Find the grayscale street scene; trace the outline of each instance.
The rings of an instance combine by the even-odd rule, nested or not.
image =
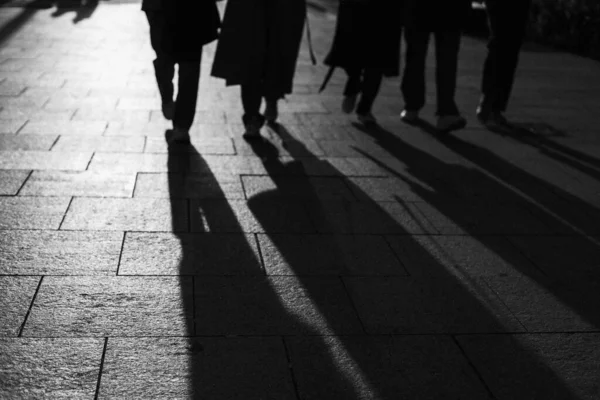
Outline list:
[[[530,1],[520,0],[507,12],[497,0],[477,4],[434,0],[374,1],[332,0],[102,1],[0,0],[0,399],[197,399],[352,400],[357,399],[600,400],[600,61],[525,37]],[[421,16],[424,3],[442,6]]]

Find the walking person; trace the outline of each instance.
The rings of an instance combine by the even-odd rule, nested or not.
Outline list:
[[[241,85],[241,99],[244,112],[242,119],[245,129],[244,138],[250,140],[261,138],[260,131],[265,122],[274,123],[278,116],[278,101],[292,92],[293,82],[300,45],[306,17],[306,0],[229,0],[225,12],[218,45],[216,51],[212,71],[213,76],[225,79],[227,85]],[[260,112],[262,99],[266,100],[264,114]]]
[[[401,119],[408,123],[417,123],[420,119],[419,112],[424,107],[426,96],[425,73],[427,53],[430,36],[434,35],[435,43],[436,69],[437,121],[436,127],[439,132],[447,132],[464,128],[467,120],[461,116],[455,101],[458,59],[463,26],[471,4],[471,0],[405,0],[405,25],[406,61],[401,87],[405,103],[405,107],[401,114]]]
[[[189,132],[194,120],[198,91],[202,50],[204,45],[213,41],[217,38],[220,21],[219,13],[214,0],[143,0],[142,9],[146,14],[149,23],[151,44],[157,57],[153,62],[158,88],[160,93],[162,113],[166,119],[173,121],[173,127],[171,141],[189,143]],[[175,65],[178,65],[178,83],[177,98],[174,99],[174,87],[173,82],[175,71]]]
[[[520,49],[523,43],[531,4],[531,0],[486,0],[485,4],[488,17],[489,31],[488,52],[483,68],[480,103],[476,111],[479,121],[485,125],[506,125],[507,121],[503,114],[506,111],[513,85],[518,62]]]
[[[341,67],[347,73],[347,79],[343,94],[342,111],[349,114],[356,110],[356,114],[359,121],[364,124],[375,124],[376,120],[372,113],[372,106],[378,94],[383,77],[399,76],[400,52],[402,25],[402,0],[340,0],[335,33],[331,48],[324,62],[331,68],[321,89],[323,90],[333,71],[337,67]]]

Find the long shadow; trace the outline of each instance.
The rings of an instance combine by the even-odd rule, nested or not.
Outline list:
[[[75,16],[73,19],[73,23],[76,24],[82,21],[82,20],[90,18],[97,8],[99,4],[99,0],[88,0],[84,1],[80,0],[76,1],[72,0],[55,0],[54,3],[56,10],[50,15],[53,17],[59,17],[67,13],[75,12]]]
[[[28,20],[41,8],[50,8],[51,5],[45,0],[36,0],[28,7],[22,8],[19,14],[8,22],[9,23],[4,24],[0,30],[0,45],[10,39],[15,33],[19,31]]]
[[[600,221],[597,209],[572,195],[508,163],[490,151],[476,146],[452,135],[434,135],[438,140],[454,152],[481,169],[450,165],[409,144],[400,137],[382,128],[361,130],[373,138],[392,155],[408,165],[408,172],[414,177],[430,186],[434,190],[424,190],[418,186],[413,186],[413,190],[461,230],[470,235],[477,235],[481,243],[508,262],[519,272],[532,279],[585,320],[589,327],[600,328],[600,317],[597,306],[600,302],[596,284],[600,282],[600,272],[592,260],[574,259],[572,253],[562,254],[552,249],[552,239],[573,240],[572,251],[589,257],[594,254],[600,255],[599,241],[584,235],[598,233],[590,228],[594,221]],[[533,252],[546,251],[558,257],[547,265],[538,265],[540,274],[528,268],[523,268],[524,264],[511,262],[511,256],[495,244],[494,232],[510,238],[512,243],[521,243],[521,248],[527,255],[529,245],[539,247]],[[449,203],[446,198],[437,194],[454,186],[463,206],[459,207]],[[575,219],[569,209],[576,210],[591,219],[591,225],[582,225],[582,219]],[[557,202],[552,199],[552,193],[557,193],[568,202]],[[475,187],[475,193],[464,190],[467,186]],[[388,168],[389,172],[401,178],[397,173]],[[565,268],[556,267],[562,262]],[[492,226],[487,226],[486,221],[492,222]],[[432,132],[424,125],[424,131]],[[428,171],[440,171],[431,175]],[[385,167],[380,161],[372,159]]]
[[[546,124],[536,124],[520,122],[513,122],[499,132],[499,133],[523,144],[536,148],[544,155],[581,172],[600,182],[600,158],[594,157],[563,145],[552,140],[547,136],[550,131],[550,137],[557,136],[565,137],[568,135]]]
[[[297,280],[329,329],[318,329],[318,338],[285,338],[291,357],[292,367],[300,398],[388,399],[407,398],[494,398],[488,387],[482,386],[475,375],[455,376],[451,361],[443,359],[442,366],[433,362],[424,367],[420,363],[428,345],[412,343],[416,347],[422,346],[420,354],[411,353],[408,347],[399,346],[399,342],[426,338],[432,341],[453,338],[460,347],[455,335],[486,333],[508,333],[523,330],[522,326],[511,319],[486,285],[461,271],[459,264],[452,267],[442,264],[424,245],[430,238],[424,225],[428,223],[414,216],[413,209],[398,202],[378,204],[328,162],[319,159],[298,141],[281,125],[274,125],[273,130],[286,147],[293,161],[285,162],[278,155],[277,148],[269,141],[255,143],[252,147],[261,159],[275,188],[249,196],[248,205],[265,232],[263,239],[282,260],[284,273]],[[510,368],[535,378],[530,382],[538,398],[573,399],[577,398],[547,366],[515,341],[511,344],[520,356],[518,363]],[[299,203],[304,204],[316,228],[312,235],[280,235],[281,224],[271,211],[277,207],[294,207]],[[333,287],[314,284],[327,279],[346,290],[361,321],[360,331],[340,325],[340,313],[331,307],[323,290],[333,291]],[[353,263],[350,258],[364,251],[363,241],[383,240],[387,245],[410,253],[410,260],[403,260],[410,273],[399,266],[383,268],[378,256],[383,255],[370,248],[371,262]],[[278,264],[270,261],[279,259],[271,254],[264,259],[268,274],[283,270]],[[298,172],[298,164],[309,165],[314,172],[313,177]],[[418,376],[419,367],[445,381]],[[402,208],[400,216],[394,217],[384,207]],[[336,344],[323,347],[324,338],[335,339]],[[339,187],[340,182],[353,194],[349,198]],[[314,175],[331,180],[330,183],[315,181]],[[338,187],[339,193],[327,193],[329,187]],[[484,379],[488,385],[495,377],[487,375]],[[314,342],[321,344],[321,351],[315,351]],[[458,381],[458,386],[451,388],[447,384]],[[508,366],[496,366],[500,371]],[[315,248],[314,241],[321,244]]]

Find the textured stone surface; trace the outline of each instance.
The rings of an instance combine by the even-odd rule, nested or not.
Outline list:
[[[481,236],[477,237],[444,235],[440,236],[427,235],[421,236],[388,236],[387,240],[392,248],[411,275],[426,276],[445,276],[452,275],[458,278],[478,276],[510,276],[531,275],[538,276],[542,273],[513,246],[504,238],[496,236]]]
[[[327,178],[285,177],[275,180],[268,176],[243,176],[242,180],[247,198],[251,198],[260,194],[310,200],[322,198],[327,199],[342,199],[350,201],[355,200],[355,198],[350,190],[343,180],[338,178]]]
[[[187,205],[184,200],[146,199],[121,199],[107,198],[103,199],[91,198],[74,198],[61,228],[67,230],[114,230],[121,231],[125,230],[146,231],[172,231],[183,232],[188,231],[187,212]]]
[[[200,138],[196,136],[192,136],[191,141],[196,151],[201,154],[224,155],[233,155],[237,153],[232,142],[231,139],[226,138],[220,139],[214,139]],[[144,151],[148,153],[167,153],[170,151],[167,143],[164,138],[152,137],[147,137],[146,144]]]
[[[290,352],[291,363],[301,399],[378,399],[411,398],[427,399],[446,398],[491,399],[483,386],[454,342],[446,336],[406,336],[392,337],[388,336],[366,337],[291,337],[285,339]]]
[[[102,134],[106,128],[106,122],[98,121],[91,122],[71,121],[60,122],[52,121],[42,122],[29,122],[20,130],[19,134],[32,134],[55,135],[76,135],[80,136],[85,135],[102,135]]]
[[[496,398],[500,400],[517,399],[575,399],[590,400],[598,398],[600,394],[600,333],[582,333],[580,334],[549,334],[464,336],[458,337],[458,341]]]
[[[589,283],[585,285],[581,284],[575,285],[564,280],[556,281],[538,276],[532,277],[499,277],[486,279],[489,285],[498,295],[515,316],[529,332],[568,332],[597,331],[600,327],[600,315],[597,310],[600,303],[600,284]]]
[[[127,336],[170,336],[185,335],[191,329],[192,303],[192,282],[191,278],[119,277],[45,277],[24,330],[23,336],[36,337],[52,336],[65,337],[75,336],[84,337]]]
[[[40,135],[33,135],[21,134],[17,135],[9,134],[0,134],[0,150],[8,151],[27,150],[33,150],[46,151],[50,149],[57,138],[56,136]]]
[[[360,324],[340,280],[333,278],[308,278],[304,279],[288,277],[249,277],[245,278],[233,277],[208,277],[196,280],[195,293],[196,327],[198,335],[262,335],[285,334],[290,335],[305,334],[356,334],[361,332]]]
[[[115,136],[108,137],[100,136],[87,137],[73,136],[61,136],[54,146],[52,147],[52,151],[75,151],[84,152],[88,151],[105,152],[142,152],[144,148],[144,138],[124,136],[123,137]]]
[[[71,198],[65,197],[40,198],[34,197],[0,197],[0,210],[2,210],[2,214],[0,214],[0,229],[58,229],[69,204]]]
[[[41,339],[9,338],[0,338],[0,397],[8,399],[60,399],[93,398],[95,393],[100,370],[100,366],[104,343],[103,339],[75,339],[53,338]]]
[[[182,234],[178,235],[161,233],[127,233],[123,249],[119,271],[119,275],[263,275],[264,271],[261,264],[256,240],[254,235],[231,234]]]
[[[141,173],[138,174],[134,197],[175,198],[191,198],[200,199],[221,198],[236,199],[240,200],[245,198],[243,188],[239,176],[227,175],[218,177],[198,174],[164,173]]]
[[[34,151],[0,151],[0,169],[17,169],[56,170],[71,170],[76,171],[85,170],[92,156],[92,152],[56,152]]]
[[[103,232],[71,232],[49,231],[13,231],[5,230],[0,232],[0,247],[2,251],[0,255],[0,274],[13,275],[114,275],[117,269],[123,237],[123,233]]]
[[[360,276],[379,275],[406,275],[407,273],[382,236],[348,235],[311,235],[259,234],[258,237],[267,273],[271,275],[356,275]]]
[[[0,336],[11,336],[16,337],[19,333],[21,327],[25,320],[26,315],[40,280],[40,278],[31,276],[26,277],[6,276],[0,276]],[[2,384],[0,382],[0,389]]]
[[[19,190],[29,175],[30,171],[18,170],[0,170],[0,195],[15,195]]]
[[[471,333],[513,331],[523,331],[523,328],[485,283],[480,281],[461,283],[441,278],[424,280],[404,277],[372,278],[344,278],[360,317],[368,333],[375,334]]]
[[[209,200],[205,201],[193,200],[191,204],[191,222],[192,232],[244,232],[248,233],[269,232],[313,233],[315,230],[306,210],[301,202],[266,196],[264,197],[255,197],[248,202],[232,200]]]
[[[234,398],[257,399],[264,398],[295,399],[294,388],[287,364],[286,353],[280,338],[213,338],[109,339],[99,395],[99,399],[112,398],[204,398],[228,400]]]
[[[85,197],[131,197],[133,192],[136,177],[135,174],[112,174],[93,172],[88,171],[78,172],[38,171],[34,171],[20,192],[21,195],[30,196],[63,196],[67,195]]]

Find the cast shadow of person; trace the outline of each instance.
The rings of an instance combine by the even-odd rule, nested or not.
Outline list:
[[[446,163],[407,142],[397,135],[380,127],[369,129],[358,127],[362,132],[369,135],[395,158],[405,163],[410,174],[434,190],[425,190],[417,185],[412,185],[413,190],[460,230],[469,235],[478,235],[478,240],[522,274],[534,281],[572,310],[583,320],[575,323],[583,330],[597,330],[600,326],[600,316],[597,311],[597,306],[600,302],[600,275],[593,255],[600,256],[600,242],[592,236],[598,233],[600,214],[597,208],[567,192],[511,164],[487,149],[481,148],[454,135],[438,135],[433,128],[423,123],[420,128],[431,134],[443,145],[478,168]],[[500,234],[518,247],[528,258],[539,259],[540,251],[548,252],[554,260],[543,259],[535,270],[528,268],[526,264],[515,262],[504,246],[500,246],[494,234]],[[543,242],[554,237],[564,238],[559,240],[572,240],[570,251],[583,255],[575,258],[571,252],[561,254],[561,250],[553,250],[551,240],[544,249]],[[457,194],[458,207],[439,194],[445,191],[453,191]],[[403,179],[397,172],[367,154],[362,153],[396,176]],[[531,301],[535,300],[533,293]]]
[[[60,17],[64,14],[74,12],[75,16],[73,19],[73,23],[76,24],[82,21],[91,17],[96,10],[99,4],[99,0],[55,0],[53,3],[56,9],[51,15],[56,18]]]
[[[553,140],[555,138],[564,138],[569,137],[567,133],[545,123],[536,123],[517,121],[519,122],[509,122],[506,126],[491,128],[490,131],[500,134],[518,142],[532,147],[537,149],[544,155],[581,172],[600,182],[600,158],[595,157],[591,154],[587,154]]]
[[[462,339],[478,333],[508,333],[524,330],[521,325],[503,316],[488,286],[460,271],[460,267],[444,265],[424,245],[419,235],[429,233],[418,218],[413,218],[409,209],[398,218],[391,215],[327,161],[318,158],[280,124],[271,127],[291,157],[291,161],[284,162],[276,146],[267,140],[251,143],[276,188],[249,196],[248,206],[264,230],[263,241],[275,251],[285,268],[268,264],[274,259],[265,257],[266,269],[292,276],[300,283],[320,315],[327,321],[328,331],[317,330],[316,338],[284,337],[290,353],[292,368],[300,398],[388,399],[407,398],[494,398],[488,386],[484,386],[469,367],[457,366],[458,353],[463,354]],[[506,335],[511,348],[519,355],[519,365],[513,369],[529,376],[539,398],[572,399],[577,398],[543,361]],[[340,315],[328,302],[322,291],[332,289],[314,282],[325,279],[336,280],[346,290],[361,323],[360,331],[347,330],[338,323]],[[279,233],[282,222],[272,213],[275,208],[287,205],[292,209],[298,202],[306,206],[316,231],[304,236]],[[408,250],[413,264],[408,272],[401,265],[386,265],[372,244],[380,239],[384,246]],[[484,373],[483,380],[492,388],[494,377]],[[441,357],[426,361],[428,350]],[[366,250],[361,263],[352,260]],[[311,361],[302,361],[302,354],[308,354]],[[337,340],[334,346],[324,338]],[[310,177],[302,167],[310,167]],[[392,203],[391,208],[403,206],[399,203]],[[327,193],[326,187],[339,187]],[[340,184],[350,191],[341,190]],[[451,388],[450,381],[458,385]]]

